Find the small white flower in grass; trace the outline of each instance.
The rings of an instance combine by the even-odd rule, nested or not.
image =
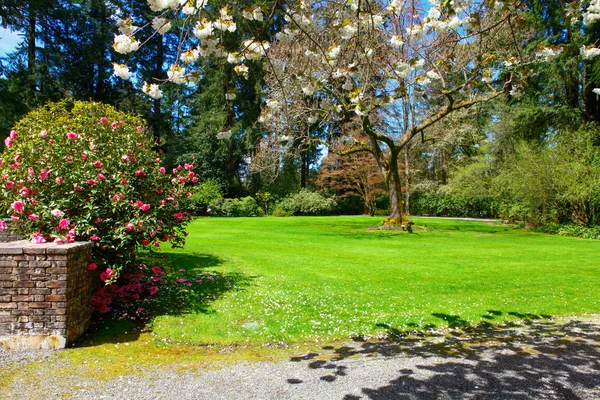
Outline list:
[[[216,138],[220,140],[225,140],[229,139],[232,135],[231,129],[227,131],[221,131],[216,134]]]
[[[399,47],[403,45],[404,43],[402,39],[399,35],[393,35],[390,40],[390,43],[395,46]]]
[[[345,40],[349,40],[350,39],[354,36],[357,31],[357,29],[354,25],[350,24],[348,24],[343,26],[343,27],[339,29],[340,37]]]
[[[234,71],[239,75],[245,77],[243,78],[248,78],[249,69],[248,68],[245,64],[241,64],[234,67]]]
[[[157,32],[162,35],[169,31],[171,27],[171,23],[165,18],[159,17],[155,17],[152,21],[152,28]]]
[[[189,64],[194,62],[198,60],[199,54],[199,50],[195,49],[191,49],[181,54],[181,59],[184,63]]]
[[[229,92],[225,94],[225,96],[226,100],[231,101],[236,99],[236,93],[234,92]]]
[[[113,47],[118,53],[125,54],[135,51],[139,48],[140,42],[135,40],[132,36],[121,34],[123,35],[115,35]]]
[[[318,121],[318,117],[313,115],[311,115],[308,119],[308,123],[311,124],[313,124]]]
[[[159,85],[155,84],[149,84],[145,81],[142,88],[142,91],[151,97],[155,99],[160,99],[163,95],[162,91],[160,89]]]
[[[113,66],[114,74],[119,77],[125,80],[127,80],[131,77],[131,73],[126,65],[122,64],[113,63]]]
[[[173,64],[167,72],[167,75],[170,81],[177,84],[181,84],[184,82],[185,72],[185,68],[175,64]]]
[[[600,95],[600,88],[596,88],[591,91],[597,95]]]
[[[600,55],[600,48],[582,46],[580,49],[580,53],[583,59],[586,60],[590,60]]]

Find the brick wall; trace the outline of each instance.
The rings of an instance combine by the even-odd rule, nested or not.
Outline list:
[[[15,241],[23,239],[23,237],[10,232],[7,230],[0,230],[0,243],[3,243]],[[10,224],[11,220],[9,219],[4,219],[4,220],[10,228]]]
[[[89,327],[91,320],[90,300],[92,291],[97,285],[98,275],[86,269],[91,261],[92,243],[86,242],[58,245],[52,243],[34,244],[28,241],[18,241],[7,243],[0,243],[0,348],[60,348],[68,346],[75,340]]]

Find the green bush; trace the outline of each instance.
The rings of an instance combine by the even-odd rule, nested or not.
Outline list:
[[[210,204],[210,214],[215,216],[234,217],[251,217],[264,215],[264,214],[253,197],[248,196],[243,198],[226,198],[218,200]]]
[[[302,189],[300,192],[290,195],[277,204],[276,211],[280,210],[285,212],[289,215],[302,215],[306,216],[325,215],[329,215],[335,210],[336,204],[335,199],[326,197],[316,192],[312,192],[306,189]]]
[[[102,279],[108,282],[115,281],[123,269],[136,270],[135,256],[138,246],[154,248],[169,240],[173,246],[182,246],[185,241],[185,226],[191,218],[179,207],[188,195],[186,185],[191,181],[196,181],[191,165],[180,166],[167,173],[153,149],[154,144],[143,123],[138,117],[119,112],[110,106],[97,103],[65,101],[51,104],[30,113],[20,121],[5,141],[6,147],[0,160],[0,209],[9,213],[13,222],[11,229],[28,236],[37,242],[54,242],[58,244],[78,240],[89,240],[94,242],[93,252],[94,266],[103,270]]]
[[[464,196],[445,193],[436,190],[431,192],[414,192],[410,199],[410,205],[411,215],[445,216],[451,217],[495,218],[498,214],[497,203],[493,199],[479,198],[471,198]]]
[[[600,240],[600,226],[596,226],[588,227],[582,225],[568,224],[564,224],[548,223],[536,229],[537,231],[564,236],[578,237],[587,239],[591,239]]]
[[[223,198],[223,192],[218,182],[214,179],[209,179],[200,183],[190,199],[190,212],[196,215],[200,215],[205,214],[207,209],[211,206],[211,204],[220,202]]]
[[[285,217],[289,216],[289,215],[286,211],[282,210],[284,209],[276,208],[272,215],[276,217]]]

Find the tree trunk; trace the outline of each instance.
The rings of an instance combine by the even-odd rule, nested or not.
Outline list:
[[[301,154],[301,188],[306,188],[307,186],[309,164],[309,161],[308,152],[304,151]]]
[[[396,151],[391,150],[390,153],[387,175],[387,181],[389,190],[390,202],[390,214],[387,221],[394,224],[403,224],[405,225],[409,222],[403,212],[402,192],[401,191],[402,183],[399,172],[398,165],[398,155]]]
[[[407,144],[405,148],[405,171],[404,175],[405,183],[405,212],[408,217],[410,214],[410,187],[409,168],[409,164],[410,158],[409,156],[410,144]]]

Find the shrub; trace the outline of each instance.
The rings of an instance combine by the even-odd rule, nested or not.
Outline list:
[[[587,239],[591,239],[600,240],[600,226],[587,227],[582,225],[568,224],[563,224],[549,223],[535,229],[542,232],[564,236],[578,237]]]
[[[250,217],[259,216],[260,214],[259,210],[262,211],[254,198],[249,196],[242,198],[235,198],[233,199],[229,198],[221,199],[212,203],[210,206],[210,215],[230,217]],[[264,215],[263,211],[262,215]]]
[[[282,210],[284,209],[276,208],[272,215],[276,217],[285,217],[289,216],[289,215],[286,211]]]
[[[214,179],[209,179],[200,183],[190,199],[190,212],[196,215],[204,214],[209,207],[214,203],[217,203],[223,199],[223,192],[218,182]]]
[[[312,192],[306,189],[302,189],[300,192],[290,195],[277,204],[276,211],[280,210],[285,212],[289,215],[303,215],[307,216],[314,215],[327,215],[332,213],[337,205],[334,199],[326,197],[316,192]]]
[[[20,121],[5,141],[6,147],[0,162],[0,174],[1,190],[0,209],[9,213],[13,221],[11,229],[31,237],[36,242],[52,241],[58,244],[78,240],[94,241],[92,269],[98,268],[102,270],[101,278],[108,283],[114,282],[125,269],[134,274],[139,268],[135,260],[137,247],[155,248],[168,241],[175,247],[180,247],[186,242],[184,228],[191,218],[180,209],[180,203],[188,196],[186,184],[197,181],[191,165],[180,166],[167,173],[152,147],[153,143],[143,123],[137,117],[117,111],[110,106],[97,103],[63,101],[32,112]]]

